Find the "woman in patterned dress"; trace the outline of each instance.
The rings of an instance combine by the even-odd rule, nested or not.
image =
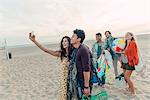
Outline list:
[[[66,100],[67,98],[67,93],[66,95],[67,91],[67,85],[68,69],[68,64],[69,66],[68,62],[70,58],[70,56],[72,52],[72,50],[73,50],[71,45],[70,38],[68,36],[64,36],[61,41],[60,48],[60,50],[59,51],[55,51],[47,48],[42,45],[36,40],[35,35],[34,35],[31,33],[29,33],[29,39],[37,46],[42,50],[47,53],[53,56],[60,57],[61,61],[61,62],[62,67],[61,65],[59,69],[60,70],[59,77],[60,75],[59,79],[60,83],[59,94],[59,98],[57,99],[62,100]]]

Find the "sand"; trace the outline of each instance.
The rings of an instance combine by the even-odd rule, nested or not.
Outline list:
[[[8,60],[2,59],[4,60],[0,60],[0,100],[58,100],[59,80],[58,82],[59,76],[59,72],[58,70],[60,66],[60,59],[47,54],[39,50],[38,48],[34,47],[19,47],[21,48],[10,49],[8,50],[12,52],[12,55],[13,59]],[[149,97],[150,91],[150,66],[149,68],[150,62],[150,54],[149,49],[150,51],[149,39],[146,34],[146,36],[141,37],[137,38],[139,39],[139,43],[144,61],[146,63],[147,67],[147,71],[146,76],[142,77],[135,72],[133,73],[132,78],[135,84],[136,92],[137,93],[136,97],[132,98],[122,90],[118,89],[114,87],[114,79],[113,68],[111,68],[109,75],[109,84],[106,84],[106,86],[105,90],[107,90],[109,94],[109,100],[150,100],[150,95]],[[94,92],[102,90],[99,86],[98,88],[94,88],[93,91]],[[52,45],[49,45],[48,47],[55,49],[59,46]],[[89,41],[91,42],[86,42],[90,47],[93,43],[93,41]],[[118,64],[119,72],[120,73],[122,72],[119,65]]]

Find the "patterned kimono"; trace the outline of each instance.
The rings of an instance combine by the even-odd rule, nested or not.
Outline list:
[[[77,49],[74,49],[73,53],[72,51],[71,60],[69,61],[70,65],[69,63],[68,73],[67,86],[67,100],[77,100],[79,93],[80,95],[79,90],[80,92],[79,87],[77,81],[77,75],[76,60],[76,55]]]

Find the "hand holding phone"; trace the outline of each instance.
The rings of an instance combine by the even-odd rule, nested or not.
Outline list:
[[[29,39],[34,42],[35,40],[35,35],[34,31],[33,31],[29,33]]]

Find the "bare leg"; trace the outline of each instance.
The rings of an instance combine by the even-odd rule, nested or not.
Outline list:
[[[132,73],[132,71],[130,70],[126,70],[125,73],[125,78],[129,86],[129,91],[133,94],[135,94],[134,86],[132,81],[131,81],[130,77]]]

